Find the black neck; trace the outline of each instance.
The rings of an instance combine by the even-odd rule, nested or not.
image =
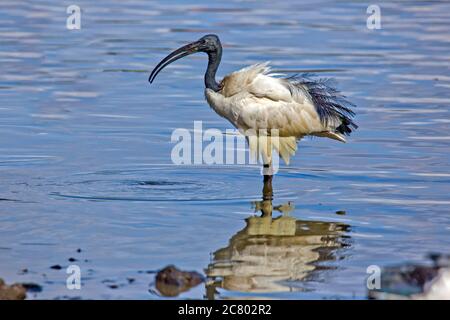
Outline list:
[[[222,49],[220,45],[215,51],[209,52],[208,53],[208,65],[204,78],[206,88],[212,89],[212,90],[216,92],[220,90],[220,85],[216,82],[215,78],[218,67],[220,63],[222,54]]]

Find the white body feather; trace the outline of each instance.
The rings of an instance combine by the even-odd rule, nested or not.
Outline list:
[[[254,139],[248,138],[251,152],[255,155],[262,155],[264,163],[270,163],[272,148],[277,150],[286,163],[289,163],[289,157],[295,154],[297,147],[297,140],[306,135],[324,136],[345,142],[343,135],[335,133],[335,128],[341,124],[332,121],[324,125],[321,121],[318,113],[306,88],[291,85],[287,79],[273,77],[267,63],[262,64],[256,64],[232,73],[222,80],[220,92],[216,92],[210,89],[205,89],[205,96],[208,103],[215,112],[227,119],[238,129],[249,137],[249,128],[258,135],[261,130],[278,129],[279,143],[272,143],[269,138],[264,139],[258,136]]]

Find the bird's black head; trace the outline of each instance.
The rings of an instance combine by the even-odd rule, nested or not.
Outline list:
[[[218,36],[213,34],[208,34],[199,39],[198,42],[202,43],[200,51],[208,53],[208,52],[212,53],[217,51],[221,46],[220,40]]]
[[[220,61],[222,47],[218,36],[213,34],[208,34],[196,41],[188,44],[174,51],[162,60],[159,63],[153,70],[149,78],[149,82],[152,83],[156,77],[159,72],[165,67],[171,63],[179,59],[191,54],[198,52],[203,52],[208,53],[209,57]]]

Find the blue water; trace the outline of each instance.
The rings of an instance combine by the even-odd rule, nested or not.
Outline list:
[[[450,25],[450,4],[445,1],[379,1],[382,17],[380,30],[366,29],[367,3],[352,1],[232,1],[212,3],[208,1],[75,1],[83,9],[81,30],[66,30],[66,7],[74,1],[0,1],[0,276],[7,282],[34,282],[43,285],[43,291],[28,298],[112,298],[161,299],[155,292],[152,272],[172,263],[182,269],[214,274],[219,282],[215,298],[281,298],[292,299],[331,298],[360,299],[366,297],[366,270],[369,265],[384,266],[408,261],[423,262],[428,252],[447,252],[450,245],[449,185]],[[335,78],[339,87],[357,107],[358,129],[345,145],[328,139],[303,139],[290,166],[283,165],[274,179],[274,206],[292,202],[293,211],[281,213],[274,209],[274,216],[287,215],[286,228],[296,232],[283,235],[283,228],[254,235],[244,219],[258,214],[253,207],[261,197],[262,181],[258,166],[224,165],[175,166],[171,160],[171,133],[176,128],[193,129],[193,121],[203,121],[203,128],[232,129],[230,124],[215,114],[203,99],[203,74],[207,57],[198,54],[179,61],[163,71],[151,87],[147,81],[150,70],[170,51],[207,33],[218,33],[225,48],[219,76],[253,63],[270,60],[274,68],[289,73],[314,69],[319,76]],[[67,290],[65,266],[79,264],[82,275],[82,290]],[[199,285],[177,298],[208,298],[205,285]],[[63,266],[61,270],[49,269],[56,264]],[[113,290],[108,285],[112,281],[119,286]]]

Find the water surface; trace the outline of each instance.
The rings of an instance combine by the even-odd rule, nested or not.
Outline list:
[[[366,268],[370,265],[382,266],[410,261],[423,262],[428,252],[445,252],[450,247],[449,170],[450,38],[449,34],[450,6],[447,1],[381,1],[382,29],[366,29],[367,4],[353,1],[237,1],[214,3],[207,1],[81,1],[76,2],[82,9],[82,30],[66,30],[66,8],[73,1],[1,1],[0,6],[0,203],[0,276],[8,282],[35,282],[43,285],[43,291],[29,298],[117,298],[162,299],[152,288],[153,272],[170,263],[187,270],[196,270],[224,280],[222,284],[201,285],[181,294],[181,298],[211,298],[211,285],[217,292],[213,298],[366,298]],[[203,100],[203,74],[207,57],[198,54],[177,62],[161,73],[152,87],[147,82],[149,71],[170,51],[207,33],[219,34],[225,49],[219,75],[223,75],[253,63],[270,60],[274,68],[289,73],[314,69],[319,76],[336,78],[339,87],[357,106],[357,122],[361,126],[346,144],[319,138],[303,140],[290,166],[283,165],[274,179],[274,206],[292,203],[292,211],[274,210],[275,221],[264,220],[254,202],[261,200],[262,180],[257,166],[174,166],[171,161],[171,132],[176,128],[193,129],[193,120],[202,121],[205,128],[231,129],[231,125],[216,115]],[[74,263],[81,267],[83,287],[80,291],[67,291],[65,267]],[[63,266],[61,270],[49,269],[56,264]]]

